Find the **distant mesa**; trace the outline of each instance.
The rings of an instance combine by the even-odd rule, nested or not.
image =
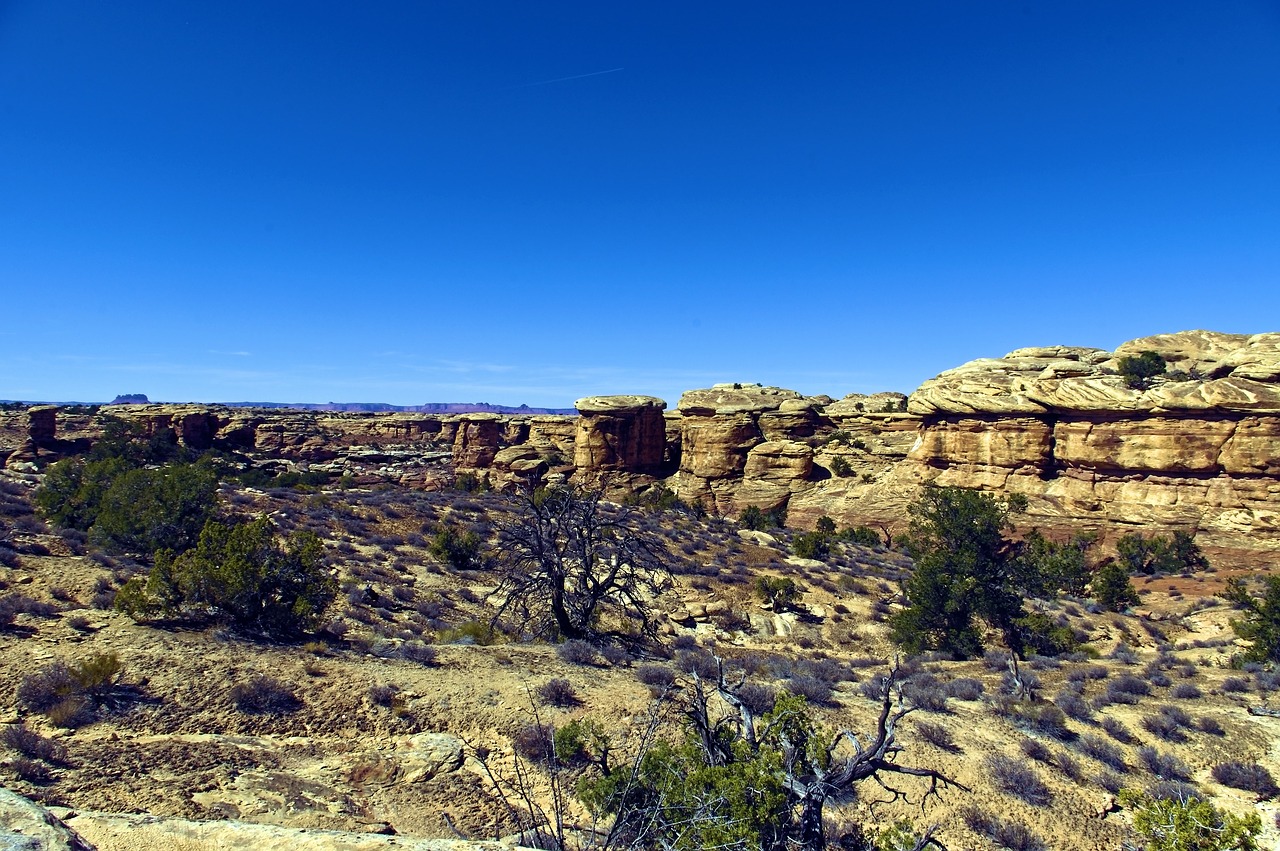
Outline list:
[[[151,404],[146,394],[122,394],[115,397],[113,401],[107,404],[118,405]]]
[[[506,406],[482,402],[476,403],[457,402],[453,403],[425,403],[421,405],[400,406],[383,403],[344,403],[338,402],[316,403],[242,402],[221,403],[224,407],[241,408],[286,409],[334,412],[371,413],[405,413],[460,414],[481,413],[543,415],[574,415],[578,412],[573,408],[537,408],[522,404],[518,406]]]

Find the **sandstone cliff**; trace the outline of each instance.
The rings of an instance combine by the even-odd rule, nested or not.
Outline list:
[[[1199,530],[1210,545],[1280,548],[1280,334],[1238,335],[1193,331],[1136,339],[1114,351],[1063,346],[1018,349],[1001,358],[975,360],[927,380],[910,398],[888,393],[833,399],[762,385],[723,384],[684,393],[675,412],[658,398],[641,396],[587,397],[576,402],[578,417],[545,415],[353,413],[156,405],[119,406],[110,410],[190,448],[238,450],[282,469],[321,469],[365,483],[384,481],[428,489],[443,486],[461,471],[500,487],[574,481],[632,491],[661,482],[717,514],[736,515],[748,506],[788,509],[793,526],[807,527],[826,513],[843,525],[869,523],[902,528],[906,506],[927,482],[1027,494],[1030,524],[1106,528],[1150,526]],[[14,473],[29,474],[68,451],[80,451],[102,423],[92,416],[43,406],[0,413],[0,454]],[[1143,389],[1132,389],[1117,372],[1119,358],[1147,351],[1161,353],[1170,370]]]
[[[1138,339],[1120,346],[1115,352],[1073,347],[1024,348],[997,359],[977,360],[945,372],[922,385],[910,398],[909,410],[921,418],[918,440],[894,478],[897,483],[923,482],[1023,493],[1030,498],[1030,519],[1092,521],[1102,525],[1164,526],[1199,530],[1208,541],[1228,546],[1251,542],[1276,546],[1280,525],[1280,334],[1238,335],[1193,331]],[[1144,389],[1132,389],[1116,372],[1119,357],[1157,351],[1168,363],[1169,373]]]

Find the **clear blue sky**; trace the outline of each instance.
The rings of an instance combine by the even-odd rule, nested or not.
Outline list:
[[[1234,332],[1280,331],[1280,2],[1202,2],[656,2],[74,2],[0,2],[0,399],[99,400],[134,391],[162,400],[465,401],[564,406],[582,394],[649,393],[675,403],[681,391],[719,381],[762,381],[816,394],[908,390],[945,368],[1021,346],[1064,343],[1110,347],[1136,336],[1201,327]]]

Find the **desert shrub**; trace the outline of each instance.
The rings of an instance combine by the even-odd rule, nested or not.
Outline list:
[[[1106,791],[1112,794],[1116,794],[1126,786],[1125,779],[1116,774],[1108,771],[1102,771],[1094,776],[1094,783]]]
[[[1224,679],[1221,684],[1220,688],[1225,693],[1243,693],[1249,691],[1249,681],[1245,678],[1232,676]]]
[[[754,588],[758,597],[764,602],[768,604],[777,612],[782,612],[794,606],[799,600],[802,595],[801,589],[793,579],[786,577],[759,576],[754,584]]]
[[[1086,722],[1092,721],[1094,713],[1091,707],[1078,693],[1071,691],[1061,691],[1054,699],[1054,704],[1067,716],[1075,720]]]
[[[1256,812],[1242,818],[1223,812],[1208,802],[1194,797],[1179,797],[1158,798],[1146,793],[1124,789],[1119,798],[1121,804],[1132,809],[1134,829],[1147,841],[1147,851],[1254,851],[1258,847],[1253,838],[1261,831],[1261,820]]]
[[[593,645],[586,641],[578,639],[571,639],[564,642],[557,647],[557,656],[564,662],[577,665],[593,665],[597,660],[597,650]]]
[[[1101,725],[1102,729],[1110,736],[1118,741],[1128,744],[1134,743],[1136,739],[1128,727],[1118,720],[1109,716],[1103,718]]]
[[[1066,716],[1056,705],[1044,703],[1027,703],[1018,701],[1013,703],[1011,719],[1027,729],[1050,736],[1061,741],[1070,741],[1076,736],[1066,724]]]
[[[264,516],[252,521],[224,523],[213,520],[206,523],[195,548],[177,555],[168,549],[157,552],[155,564],[145,580],[133,578],[117,594],[115,606],[136,619],[142,620],[159,615],[169,617],[207,617],[277,636],[290,636],[315,627],[336,595],[337,583],[325,565],[323,545],[317,536],[307,531],[292,533],[281,547],[269,518]]]
[[[976,807],[970,806],[963,809],[960,814],[967,827],[974,832],[989,839],[997,846],[1008,851],[1046,851],[1047,846],[1025,826],[1016,822],[1005,822],[988,812]]]
[[[1024,737],[1019,740],[1019,750],[1027,757],[1033,760],[1044,763],[1050,763],[1053,759],[1053,752],[1047,745],[1035,739]]]
[[[303,706],[291,685],[264,675],[258,675],[245,682],[239,683],[232,687],[229,693],[230,700],[237,710],[246,714],[269,715],[285,714],[297,711]]]
[[[944,725],[926,721],[917,721],[915,725],[916,730],[921,739],[937,747],[950,752],[958,752],[960,748],[955,741],[949,728]]]
[[[1123,674],[1107,684],[1109,691],[1122,692],[1142,696],[1150,695],[1151,687],[1147,681],[1138,676],[1131,674]]]
[[[1202,801],[1207,799],[1206,795],[1194,785],[1186,782],[1165,780],[1158,780],[1148,785],[1146,792],[1155,800],[1195,801]]]
[[[1215,764],[1211,772],[1215,781],[1225,786],[1255,793],[1262,799],[1269,799],[1280,793],[1280,789],[1269,771],[1264,767],[1255,763],[1247,763],[1234,761]]]
[[[1174,719],[1167,715],[1161,713],[1154,715],[1150,715],[1143,718],[1141,722],[1144,729],[1163,740],[1176,743],[1185,741],[1187,737],[1178,723]]]
[[[12,760],[11,767],[18,778],[33,785],[43,786],[51,784],[55,778],[54,774],[47,764],[22,757]]]
[[[548,705],[565,708],[579,705],[581,701],[574,687],[566,678],[553,678],[538,688],[536,693],[540,701]]]
[[[1123,773],[1128,771],[1129,767],[1121,750],[1103,738],[1085,734],[1078,741],[1078,746],[1081,752],[1114,770]]]
[[[1197,699],[1202,697],[1202,692],[1194,683],[1179,683],[1170,690],[1170,697],[1177,699]]]
[[[55,712],[62,721],[80,721],[93,713],[89,709],[90,700],[96,705],[104,701],[118,684],[123,671],[123,664],[115,653],[99,653],[90,655],[71,665],[61,662],[52,663],[28,675],[20,682],[17,693],[17,700],[20,707],[44,713],[58,726],[79,726],[80,724],[65,724],[54,718]]]
[[[949,711],[948,702],[948,695],[944,687],[931,678],[925,679],[916,678],[908,681],[903,688],[903,696],[912,705],[927,712],[944,713]]]
[[[404,659],[426,666],[434,665],[437,661],[438,653],[435,647],[420,641],[405,642],[401,649],[401,654]]]
[[[623,646],[611,644],[607,644],[598,648],[600,655],[606,664],[612,667],[622,667],[630,664],[633,659],[632,654]]]
[[[1138,758],[1142,765],[1152,774],[1160,779],[1186,782],[1190,780],[1190,770],[1182,761],[1172,754],[1164,753],[1151,746],[1144,746],[1138,749]]]
[[[660,694],[671,688],[675,680],[675,673],[668,667],[656,664],[643,664],[636,667],[635,674],[637,680],[648,687],[656,694]]]
[[[1084,771],[1079,762],[1066,751],[1062,751],[1057,753],[1054,757],[1053,763],[1063,774],[1074,782],[1078,783],[1083,783],[1085,779]]]
[[[28,614],[39,617],[47,618],[56,616],[58,612],[57,607],[21,594],[11,594],[0,598],[0,627],[6,627],[12,624],[18,614]]]
[[[758,717],[762,716],[773,709],[777,700],[777,692],[774,688],[751,682],[746,682],[736,692],[738,698],[752,713]]]
[[[530,723],[521,727],[513,737],[513,745],[517,754],[527,760],[544,764],[554,764],[555,757],[554,736],[556,730],[549,724]]]
[[[1071,668],[1067,673],[1067,677],[1068,681],[1077,682],[1106,679],[1109,675],[1109,671],[1105,666],[1096,664],[1087,664]]]
[[[29,758],[42,760],[49,763],[58,764],[66,763],[67,757],[67,750],[62,744],[44,737],[20,723],[6,726],[0,734],[0,742],[22,755]]]
[[[714,681],[719,674],[719,665],[713,655],[704,649],[696,647],[694,649],[678,651],[675,661],[677,669],[686,673],[695,674],[705,680]]]
[[[975,701],[981,698],[985,690],[982,681],[975,678],[963,677],[948,681],[942,688],[948,696],[959,700],[970,701]]]
[[[806,674],[802,674],[789,679],[787,683],[787,690],[792,694],[802,696],[811,703],[818,704],[828,704],[832,702],[833,696],[832,687],[830,683],[818,677]]]
[[[1001,790],[1033,806],[1045,806],[1052,802],[1052,794],[1034,770],[1013,759],[1003,755],[997,754],[988,757],[985,762],[986,768],[995,786]]]
[[[1221,724],[1217,719],[1210,716],[1203,716],[1196,721],[1197,730],[1207,734],[1220,736],[1225,735],[1225,731]]]
[[[395,686],[387,684],[377,684],[369,687],[367,694],[371,703],[384,707],[391,707],[399,690]]]

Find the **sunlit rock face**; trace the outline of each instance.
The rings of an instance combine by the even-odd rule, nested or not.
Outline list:
[[[1280,334],[1232,335],[1202,330],[1130,340],[1114,352],[1074,347],[1025,348],[996,359],[974,360],[925,382],[910,398],[908,411],[920,417],[919,438],[896,476],[902,480],[1020,492],[1031,498],[1030,517],[1092,519],[1105,524],[1162,525],[1193,528],[1228,546],[1250,541],[1275,544],[1280,528]],[[1132,388],[1117,372],[1120,359],[1154,350],[1166,360],[1169,372],[1142,388]]]
[[[574,442],[573,464],[577,469],[596,472],[611,471],[650,472],[662,467],[664,460],[666,427],[663,412],[666,407],[664,400],[648,396],[616,395],[589,397],[577,400],[575,406],[579,413]]]

